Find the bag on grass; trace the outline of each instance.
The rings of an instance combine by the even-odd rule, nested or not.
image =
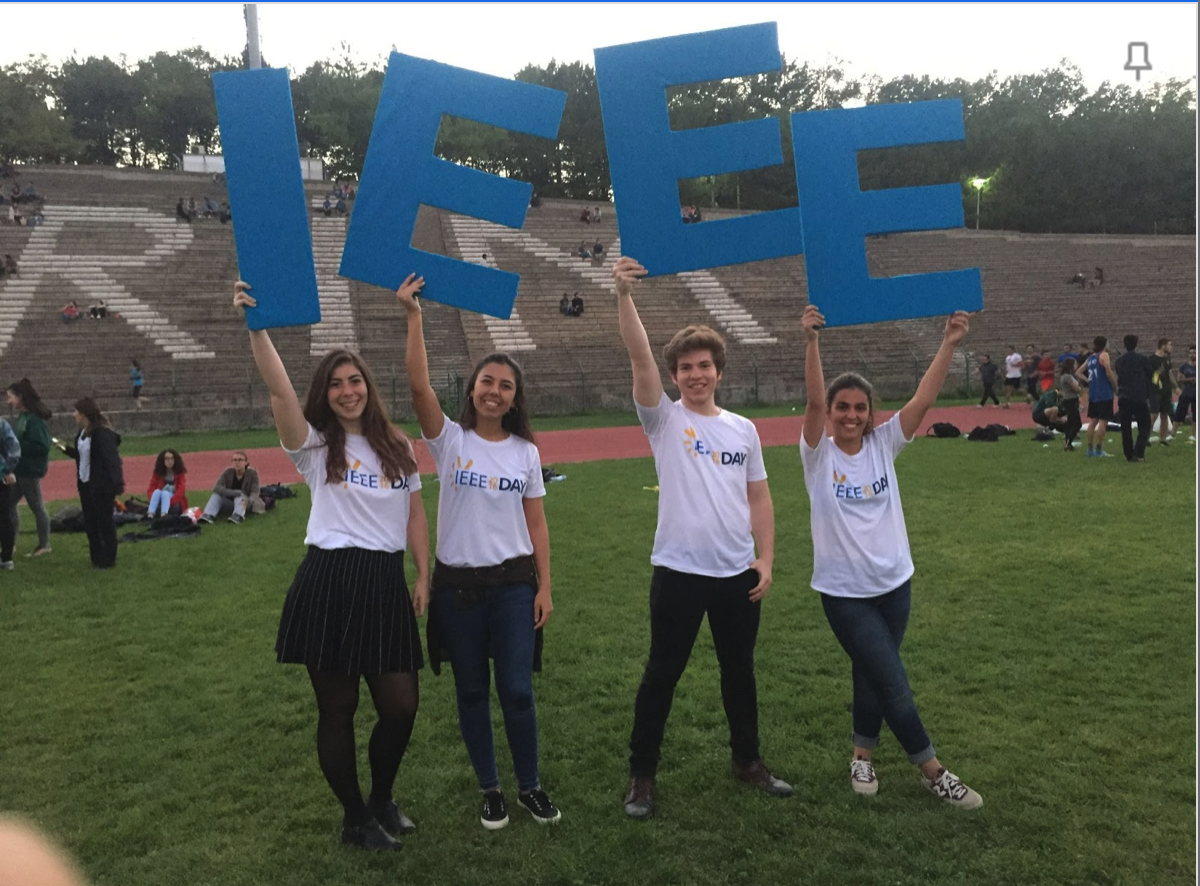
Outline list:
[[[927,432],[927,436],[933,436],[939,438],[956,438],[960,436],[961,432],[959,428],[953,424],[945,422],[939,422],[933,424]]]
[[[86,528],[81,507],[68,505],[61,508],[50,521],[52,533],[77,532],[85,532]]]
[[[968,435],[968,440],[982,442],[997,442],[999,438],[998,433],[994,430],[994,426],[991,425],[987,426],[976,426]]]
[[[1055,440],[1055,433],[1051,428],[1045,427],[1039,427],[1036,432],[1032,440],[1036,442],[1049,442]]]
[[[999,437],[1007,436],[1016,434],[1016,432],[1004,424],[993,423],[986,426],[987,428],[995,432],[998,438]]]
[[[260,488],[260,495],[264,500],[269,497],[277,501],[283,499],[293,498],[297,495],[291,488],[283,484],[272,484]]]

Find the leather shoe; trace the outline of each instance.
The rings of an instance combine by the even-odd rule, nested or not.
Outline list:
[[[772,773],[762,760],[758,758],[749,764],[743,765],[736,762],[732,762],[732,773],[735,778],[754,787],[764,790],[771,796],[784,797],[790,797],[793,793],[792,787]]]
[[[373,817],[359,825],[343,825],[341,838],[343,844],[353,846],[368,851],[400,851],[402,845],[388,834]]]
[[[393,799],[389,799],[385,804],[379,804],[369,801],[367,805],[368,811],[385,831],[394,837],[414,833],[417,829],[416,824],[399,810],[397,802]]]
[[[655,796],[655,778],[648,776],[633,776],[630,781],[628,791],[624,801],[624,810],[627,816],[637,819],[646,819],[653,816]]]

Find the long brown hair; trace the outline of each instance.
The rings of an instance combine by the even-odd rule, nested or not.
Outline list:
[[[52,412],[42,401],[29,379],[25,377],[10,385],[7,390],[13,393],[20,398],[24,411],[32,413],[44,420],[49,420],[52,416]]]
[[[341,483],[348,468],[345,450],[345,432],[328,402],[328,392],[334,371],[339,367],[351,362],[363,378],[367,389],[367,401],[361,417],[363,434],[372,450],[379,459],[384,478],[391,483],[417,471],[416,459],[407,437],[391,423],[371,373],[359,354],[349,349],[339,348],[328,352],[316,368],[303,410],[306,420],[324,437],[326,448],[326,483]]]
[[[529,411],[524,392],[523,371],[519,364],[507,353],[497,352],[485,356],[476,366],[467,384],[465,401],[457,422],[465,429],[470,430],[476,427],[478,419],[472,396],[475,384],[482,370],[489,365],[501,365],[506,366],[514,373],[515,389],[513,404],[501,420],[501,426],[505,431],[535,444],[535,436],[529,421]]]
[[[103,414],[94,400],[90,397],[84,397],[75,402],[74,409],[83,415],[87,420],[89,425],[85,432],[85,437],[97,428],[110,426],[109,420]]]
[[[867,397],[869,414],[864,430],[864,437],[874,431],[874,404],[873,387],[865,378],[856,373],[847,372],[838,376],[829,384],[826,394],[826,412],[831,412],[836,395],[843,390],[852,389],[860,391]]]

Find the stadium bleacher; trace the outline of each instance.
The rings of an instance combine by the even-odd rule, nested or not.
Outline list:
[[[252,363],[242,322],[230,306],[231,284],[238,274],[232,227],[207,218],[187,225],[173,217],[178,197],[226,199],[224,184],[204,175],[101,168],[30,167],[20,177],[46,196],[45,224],[34,228],[0,225],[0,255],[11,253],[21,265],[20,276],[0,278],[0,377],[7,383],[28,374],[62,421],[79,395],[93,395],[125,431],[146,432],[202,427],[242,427],[268,423],[267,396]],[[414,244],[420,248],[519,273],[521,281],[514,317],[503,321],[427,302],[426,327],[433,384],[455,398],[474,361],[493,350],[510,350],[526,366],[533,410],[544,413],[628,407],[631,374],[619,340],[610,271],[620,251],[615,211],[606,205],[602,223],[580,223],[581,201],[544,199],[519,231],[426,207],[420,213]],[[1148,342],[1166,334],[1181,345],[1195,341],[1195,236],[1040,235],[956,230],[871,238],[865,244],[871,273],[883,276],[977,266],[982,269],[986,310],[973,321],[972,333],[951,374],[948,387],[964,384],[978,354],[1030,343],[1053,350],[1106,333],[1112,340],[1132,331]],[[720,400],[728,405],[801,399],[803,384],[798,318],[808,296],[802,256],[683,274],[654,281],[639,299],[639,309],[656,350],[687,322],[707,322],[729,339],[729,362]],[[330,184],[308,182],[315,255],[324,321],[316,327],[275,331],[274,340],[296,384],[305,388],[317,355],[335,344],[355,345],[370,363],[395,416],[411,414],[403,363],[404,322],[390,292],[336,276],[348,220],[318,210]],[[924,319],[827,330],[822,345],[827,374],[851,368],[869,376],[885,394],[911,391],[940,340],[941,321]],[[99,297],[120,317],[63,324],[59,309],[72,298],[84,307]],[[128,385],[129,359],[137,357],[146,372],[146,409],[135,413]],[[586,305],[581,318],[560,315],[558,300],[579,291]],[[1078,270],[1090,276],[1095,266],[1104,267],[1104,285],[1080,288],[1066,282]],[[580,240],[605,244],[604,261],[594,264],[575,255]]]

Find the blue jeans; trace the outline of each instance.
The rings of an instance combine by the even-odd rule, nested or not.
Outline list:
[[[173,494],[173,490],[159,489],[153,492],[149,501],[148,513],[151,517],[161,515],[166,516],[170,509],[170,505]]]
[[[911,579],[895,590],[879,596],[864,598],[849,598],[820,594],[825,615],[837,639],[851,659],[853,680],[852,739],[856,747],[873,748],[878,745],[882,724],[885,719],[912,763],[919,764],[934,759],[936,753],[919,716],[899,652],[908,621],[911,603]]]
[[[534,617],[534,588],[526,583],[487,589],[482,601],[466,607],[455,601],[459,594],[447,588],[431,594],[430,616],[439,620],[453,668],[461,733],[482,791],[497,789],[499,784],[490,711],[490,691],[489,652],[495,663],[495,681],[519,790],[525,793],[539,787],[537,718],[532,683],[535,642]]]

